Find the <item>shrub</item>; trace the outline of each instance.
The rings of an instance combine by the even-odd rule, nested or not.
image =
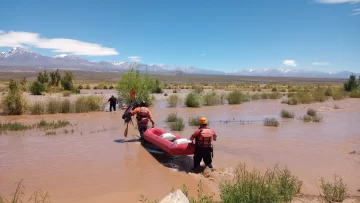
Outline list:
[[[44,93],[46,89],[44,84],[41,83],[37,81],[34,81],[31,86],[30,89],[32,95],[41,95],[43,91]]]
[[[69,97],[71,95],[71,91],[67,90],[63,92],[63,97]]]
[[[200,95],[193,92],[192,92],[188,94],[185,99],[185,105],[188,107],[200,107],[201,105],[201,99]]]
[[[352,92],[349,94],[350,99],[351,98],[360,98],[360,90],[359,89],[357,90],[350,91]]]
[[[45,104],[43,102],[39,101],[35,102],[30,106],[29,111],[30,109],[30,114],[33,115],[40,115],[44,114],[46,110],[45,108]]]
[[[223,98],[218,95],[215,91],[211,91],[213,92],[208,93],[203,96],[203,102],[204,106],[216,106],[222,104],[223,104]]]
[[[21,123],[17,122],[9,122],[7,123],[0,123],[0,133],[4,131],[10,130],[11,131],[19,131],[31,129],[34,127],[30,125],[25,125]]]
[[[312,116],[316,116],[316,110],[309,108],[307,111],[307,115]]]
[[[348,81],[344,83],[344,90],[350,92],[358,88],[359,84],[357,83],[356,78],[354,74],[351,74],[349,79]]]
[[[202,117],[198,116],[196,117],[190,117],[189,120],[189,126],[199,126],[200,124],[200,118]]]
[[[168,115],[166,119],[166,122],[172,122],[177,121],[175,120],[179,117],[177,117],[177,113],[172,113],[168,114]]]
[[[102,99],[101,97],[93,96],[79,96],[75,102],[75,112],[78,113],[94,111],[99,111],[101,108]]]
[[[78,85],[77,89],[81,89],[79,90],[83,89],[83,86],[82,85]]]
[[[25,113],[26,112],[28,103],[24,96],[23,96],[21,91],[18,86],[17,82],[11,80],[9,84],[9,92],[2,99],[1,104],[3,112],[6,115],[21,115]]]
[[[346,96],[344,92],[340,91],[335,91],[337,92],[334,92],[332,96],[333,100],[341,100],[346,98]]]
[[[61,110],[61,101],[60,101],[56,99],[49,99],[47,105],[47,113],[51,114],[55,114],[60,112]]]
[[[321,185],[320,185],[322,193],[320,195],[324,201],[328,203],[337,202],[341,202],[348,196],[347,189],[347,185],[343,183],[341,177],[335,175],[335,183],[325,182],[323,178],[321,178]]]
[[[169,125],[170,129],[174,131],[182,131],[184,129],[185,125],[183,119],[178,117],[174,122],[170,122]]]
[[[60,110],[59,113],[68,113],[72,112],[72,107],[71,103],[69,99],[66,99],[62,101],[61,104]]]
[[[277,92],[278,91],[276,87],[273,87],[272,90],[272,92]]]
[[[295,116],[293,112],[288,111],[284,109],[281,111],[281,117],[284,118],[294,118]]]
[[[235,176],[232,181],[226,181],[220,184],[220,196],[223,202],[233,202],[252,203],[275,202],[290,202],[295,195],[299,193],[302,185],[302,181],[298,180],[298,178],[292,175],[288,169],[286,168],[282,170],[277,168],[277,166],[272,170],[267,170],[267,172],[263,175],[258,171],[254,169],[252,172],[248,172],[245,167],[245,163],[237,167],[235,174]]]
[[[271,126],[278,127],[279,125],[279,121],[276,120],[276,118],[265,118],[264,122],[264,126]]]
[[[229,104],[241,104],[241,103],[249,101],[249,98],[248,98],[241,92],[237,90],[235,90],[228,94],[227,99]]]
[[[126,103],[131,103],[130,92],[131,89],[134,89],[136,95],[135,100],[135,102],[139,103],[140,101],[145,100],[148,106],[152,105],[153,101],[152,97],[150,97],[150,94],[154,88],[155,84],[154,78],[153,80],[148,73],[141,75],[139,71],[132,67],[131,67],[129,71],[127,73],[123,73],[121,76],[120,81],[119,79],[116,89],[117,87],[118,95],[120,100]]]
[[[70,90],[70,91],[74,89],[73,82],[74,75],[72,71],[64,71],[64,75],[61,79],[61,85],[63,86],[64,90]]]
[[[180,104],[181,100],[179,96],[177,95],[172,95],[170,96],[169,96],[167,100],[169,107],[176,107]]]

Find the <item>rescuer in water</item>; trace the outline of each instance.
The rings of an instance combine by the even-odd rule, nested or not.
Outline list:
[[[200,127],[191,135],[190,139],[192,142],[195,138],[195,152],[193,158],[194,163],[194,167],[193,170],[195,171],[199,167],[202,160],[203,159],[206,166],[212,171],[213,171],[212,160],[213,154],[213,150],[212,141],[216,141],[217,136],[215,131],[209,128],[208,126],[208,122],[207,118],[201,116],[200,121]]]
[[[141,100],[140,107],[135,108],[135,109],[130,111],[130,115],[132,116],[136,114],[137,115],[136,118],[140,135],[141,136],[140,141],[144,141],[144,132],[147,130],[148,126],[148,121],[150,120],[152,123],[152,128],[154,128],[155,121],[154,120],[150,110],[146,107],[146,102]]]
[[[110,101],[110,112],[112,112],[112,108],[115,112],[116,110],[116,105],[118,102],[118,101],[114,96],[113,94],[108,100],[109,103]]]

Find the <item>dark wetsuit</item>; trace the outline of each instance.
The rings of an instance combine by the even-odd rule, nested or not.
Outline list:
[[[108,102],[110,102],[110,111],[111,113],[112,109],[115,111],[116,111],[116,107],[117,99],[114,97],[110,97],[112,98],[109,98]]]

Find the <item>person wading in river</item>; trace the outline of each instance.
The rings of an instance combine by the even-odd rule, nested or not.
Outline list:
[[[138,116],[136,116],[138,128],[140,135],[140,141],[145,141],[144,138],[144,132],[147,130],[148,126],[148,121],[150,120],[152,123],[152,128],[154,128],[155,121],[154,120],[150,110],[146,107],[146,103],[147,102],[143,101],[140,103],[140,107],[135,108],[134,110],[130,111],[130,115],[132,116],[136,114]]]
[[[112,108],[115,112],[116,110],[116,105],[118,102],[118,100],[112,95],[108,100],[109,103],[110,101],[110,112],[112,112]]]
[[[203,159],[206,166],[212,171],[213,171],[212,161],[213,153],[213,148],[212,141],[216,141],[217,136],[215,131],[209,128],[208,126],[208,122],[207,118],[201,117],[200,120],[200,127],[191,135],[190,139],[192,142],[195,138],[195,152],[193,158],[194,163],[194,167],[193,170],[196,171],[200,165],[200,164],[202,160]]]

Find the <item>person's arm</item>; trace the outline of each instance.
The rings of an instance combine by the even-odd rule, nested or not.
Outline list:
[[[149,118],[152,123],[152,127],[154,127],[155,122],[152,114],[150,110],[148,110],[148,112]]]
[[[213,133],[213,140],[216,141],[217,139],[217,135],[215,131],[213,131],[214,135]]]
[[[133,115],[137,114],[140,110],[139,106],[138,108],[133,109],[135,110],[130,110],[130,112],[129,112],[132,117]]]
[[[192,141],[200,134],[200,130],[198,129],[191,135],[190,140]]]

